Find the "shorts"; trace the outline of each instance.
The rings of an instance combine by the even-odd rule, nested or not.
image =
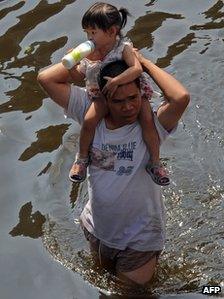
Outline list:
[[[135,250],[127,247],[126,249],[122,250],[108,247],[93,235],[84,227],[82,227],[85,236],[90,245],[91,250],[98,253],[97,254],[100,262],[104,258],[111,261],[113,263],[116,272],[128,272],[133,271],[139,268],[155,257],[157,258],[157,262],[162,250],[154,251],[148,251],[144,252]]]

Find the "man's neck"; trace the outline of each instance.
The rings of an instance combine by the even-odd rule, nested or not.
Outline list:
[[[115,119],[109,114],[106,116],[105,115],[104,121],[105,119],[105,124],[107,128],[108,129],[113,130],[124,126],[127,125],[132,124],[122,119],[121,120]]]

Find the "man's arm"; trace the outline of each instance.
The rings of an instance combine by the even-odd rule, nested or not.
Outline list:
[[[136,55],[140,62],[143,68],[143,70],[147,72],[162,91],[164,95],[166,102],[158,108],[157,115],[159,120],[162,125],[167,131],[171,131],[177,124],[182,115],[190,101],[190,96],[188,92],[182,84],[172,76],[157,66],[149,60],[144,57],[136,51]]]
[[[80,80],[84,78],[84,75],[79,71],[78,67],[74,67],[72,70],[68,71],[62,64],[63,63],[58,63],[44,70],[39,73],[37,79],[40,84],[47,93],[52,100],[63,108],[66,109],[68,108],[68,105],[70,93],[70,83],[74,80]]]

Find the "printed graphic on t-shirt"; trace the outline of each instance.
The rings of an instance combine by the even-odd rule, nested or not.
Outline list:
[[[116,173],[118,176],[127,175],[127,176],[131,174],[133,170],[134,166],[127,166],[129,167],[120,166],[117,172]]]
[[[110,144],[106,143],[106,144],[102,143],[101,150],[97,148],[93,147],[92,146],[91,153],[91,164],[94,166],[104,170],[116,171],[116,175],[120,176],[125,175],[129,175],[132,173],[134,166],[129,166],[119,165],[118,169],[115,169],[115,160],[120,161],[133,161],[134,153],[135,148],[136,150],[136,142],[128,142],[130,143],[120,144]]]
[[[99,148],[92,147],[91,152],[91,165],[92,165],[99,168],[104,170],[108,170],[112,171],[114,170],[115,160],[116,153],[108,151],[104,151],[97,149]]]
[[[110,151],[114,152],[117,156],[117,160],[126,160],[133,161],[133,155],[134,151],[136,148],[136,142],[127,142],[129,143],[121,144],[111,144],[105,143],[107,144],[102,144],[102,150],[105,151]]]

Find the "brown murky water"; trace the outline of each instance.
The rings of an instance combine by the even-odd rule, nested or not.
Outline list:
[[[164,190],[164,196],[167,209],[167,236],[166,249],[162,256],[157,276],[151,290],[156,296],[144,295],[120,295],[125,291],[113,277],[94,268],[87,252],[87,245],[80,230],[77,219],[87,198],[86,184],[79,186],[70,184],[67,178],[68,172],[76,147],[79,129],[76,124],[64,119],[62,110],[48,99],[36,82],[36,76],[40,69],[59,61],[66,51],[86,38],[80,27],[81,16],[94,1],[68,0],[59,1],[47,0],[20,1],[14,0],[0,1],[0,155],[1,159],[0,262],[0,298],[5,299],[17,298],[71,299],[142,298],[169,298],[176,294],[176,298],[201,298],[200,292],[203,284],[219,284],[224,288],[224,226],[223,222],[224,210],[224,104],[223,78],[224,74],[224,2],[219,0],[165,0],[138,1],[130,0],[122,1],[122,5],[128,8],[132,14],[125,32],[145,55],[174,75],[189,89],[192,98],[191,103],[175,136],[164,146],[162,155],[172,173],[172,185]],[[120,6],[119,1],[112,0],[107,2]]]

